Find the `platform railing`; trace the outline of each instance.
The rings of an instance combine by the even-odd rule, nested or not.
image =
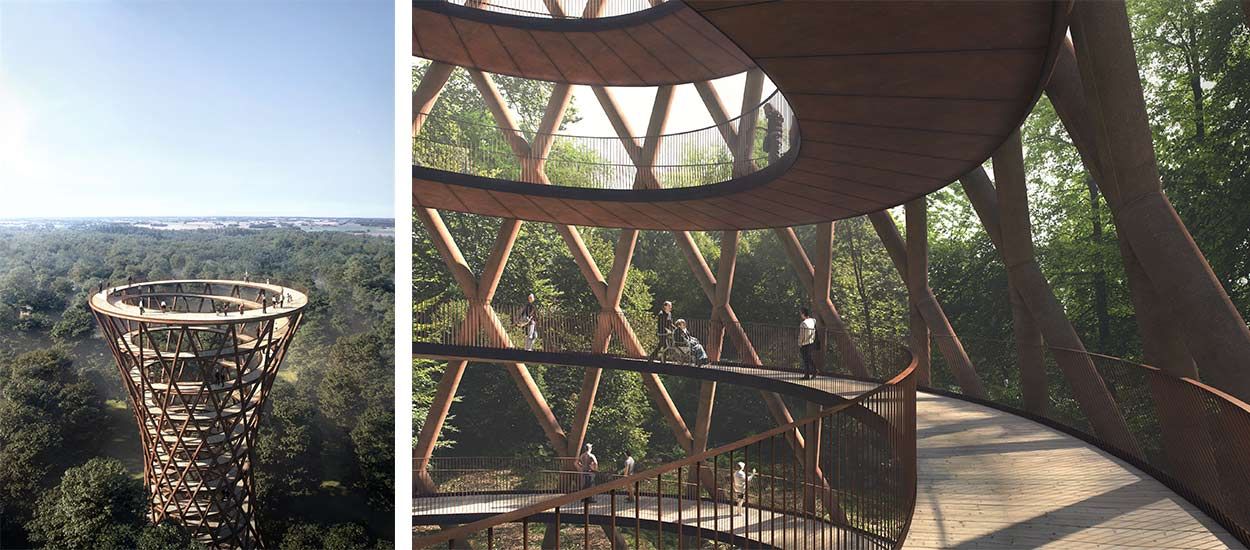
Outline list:
[[[413,164],[433,169],[505,180],[538,183],[532,170],[524,167],[539,164],[551,185],[616,190],[685,188],[719,183],[759,171],[786,156],[793,146],[792,126],[795,120],[792,110],[780,93],[775,92],[751,111],[723,124],[660,136],[654,161],[636,163],[617,136],[578,136],[555,133],[545,134],[530,131],[502,130],[495,125],[428,114],[420,133],[413,138]],[[723,134],[734,133],[744,120],[753,125],[754,143],[747,158],[737,161],[727,145]],[[550,152],[542,159],[518,155],[508,137],[514,134],[533,144],[550,142]],[[630,138],[641,147],[648,138],[640,136]]]
[[[539,308],[531,332],[522,304],[487,307],[464,301],[438,303],[414,314],[414,344],[434,344],[459,348],[523,349],[564,354],[604,355],[632,359],[649,358],[663,338],[657,333],[654,313],[639,312],[623,313],[621,317],[594,311],[570,311],[552,308]],[[792,325],[745,323],[728,324],[706,319],[686,318],[687,331],[708,355],[715,355],[715,342],[721,341],[719,358],[711,368],[748,375],[759,375],[762,370],[771,373],[773,378],[793,382],[799,381],[804,372],[799,346],[799,320],[797,314]],[[826,393],[852,397],[871,389],[900,370],[910,359],[910,352],[896,340],[858,336],[853,339],[869,373],[868,377],[855,376],[848,369],[835,344],[838,331],[819,328],[812,356],[819,377],[802,384]],[[698,365],[693,348],[676,346],[666,353],[654,355],[654,362],[672,365]],[[642,350],[628,345],[620,335],[632,332]],[[723,329],[723,338],[713,337]],[[604,345],[605,334],[612,334]]]
[[[586,5],[594,2],[602,3],[603,7],[591,18],[601,18],[619,16],[643,11],[665,2],[667,0],[492,0],[488,1],[476,0],[418,0],[417,5],[426,2],[440,2],[447,1],[451,3],[494,12],[529,17],[564,19],[587,19]]]
[[[439,493],[414,498],[414,526],[428,516],[432,523],[465,523],[436,532],[414,530],[415,548],[455,548],[467,542],[478,548],[598,547],[633,548],[647,547],[700,548],[712,542],[755,548],[900,548],[907,535],[916,497],[915,379],[913,363],[901,373],[851,401],[819,410],[810,416],[736,442],[627,476],[596,475],[567,467],[568,459],[555,459],[546,464],[525,460],[510,465],[506,460],[489,464],[509,474],[486,477],[474,467],[488,464],[479,459],[431,460],[431,474],[441,480]],[[526,485],[517,470],[539,473],[539,486]]]
[[[1207,513],[1240,541],[1250,546],[1250,405],[1222,391],[1191,378],[1176,376],[1154,367],[1106,355],[1046,346],[1026,347],[1022,353],[1041,355],[1048,373],[1049,391],[1044,408],[1026,406],[1019,380],[1019,349],[1015,342],[981,339],[962,339],[986,387],[990,403],[1015,413],[1035,417],[1068,431],[1119,456],[1152,475]],[[1055,353],[1080,356],[1093,365],[1120,411],[1138,448],[1128,449],[1097,437],[1054,362]],[[946,370],[940,356],[934,355],[934,374]],[[936,383],[944,391],[958,393],[957,385]]]

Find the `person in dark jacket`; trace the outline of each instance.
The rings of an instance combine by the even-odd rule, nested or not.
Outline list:
[[[672,303],[666,300],[656,315],[656,330],[657,342],[656,347],[647,359],[651,361],[662,355],[661,362],[667,363],[668,354],[673,345],[674,324],[672,318]]]
[[[537,308],[535,302],[535,295],[531,293],[527,297],[527,302],[523,309],[518,327],[524,328],[525,333],[526,345],[525,347],[526,351],[532,351],[537,337],[537,327],[536,323],[537,317]]]

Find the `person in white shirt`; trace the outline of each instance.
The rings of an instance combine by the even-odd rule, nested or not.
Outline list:
[[[752,472],[748,475],[745,471],[745,462],[737,462],[737,468],[733,474],[732,487],[735,506],[741,509],[746,499],[749,482],[757,475],[757,470],[753,468]],[[745,515],[745,508],[743,511]]]
[[[621,477],[628,477],[634,473],[635,465],[635,460],[630,453],[624,462],[624,466],[620,472]],[[626,497],[628,501],[632,501],[635,497],[633,484],[626,487]]]
[[[582,484],[581,489],[585,489],[594,485],[594,478],[598,468],[597,458],[592,451],[592,444],[586,443],[584,452],[577,458],[577,465],[582,477]],[[595,498],[588,498],[589,501],[594,502]]]
[[[800,314],[801,320],[798,335],[798,343],[805,374],[804,379],[811,379],[815,377],[815,364],[812,355],[816,345],[816,320],[812,318],[809,308],[803,307]]]

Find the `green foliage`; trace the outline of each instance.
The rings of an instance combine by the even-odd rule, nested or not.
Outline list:
[[[389,546],[383,541],[375,541],[362,526],[354,523],[343,523],[328,527],[310,524],[299,524],[291,527],[284,535],[279,550],[368,550],[372,548],[384,548]]]
[[[129,475],[120,462],[113,459],[95,458],[83,465],[66,471],[59,485],[39,498],[33,518],[27,525],[31,540],[51,549],[106,548],[124,548],[133,546],[133,541],[144,522],[144,491],[141,482]]]
[[[365,410],[360,416],[356,426],[349,433],[370,501],[380,509],[389,510],[393,508],[394,480],[394,414],[390,407],[375,406]]]
[[[86,222],[66,228],[0,229],[0,504],[0,536],[7,545],[30,545],[23,527],[41,493],[50,491],[66,468],[100,455],[128,458],[137,454],[139,443],[130,414],[101,406],[101,397],[129,405],[114,363],[102,341],[93,337],[96,325],[85,305],[85,296],[105,284],[173,277],[273,279],[306,290],[311,298],[302,326],[287,356],[261,422],[255,449],[262,536],[271,545],[278,545],[289,521],[330,525],[351,521],[364,525],[375,536],[391,533],[391,500],[371,494],[379,475],[375,441],[368,461],[361,461],[348,432],[358,427],[363,434],[392,430],[382,414],[360,414],[370,409],[389,410],[393,405],[392,335],[394,323],[394,240],[341,233],[280,229],[254,230],[164,231]],[[102,532],[98,545],[134,548],[147,531],[138,527]],[[321,407],[318,390],[324,386],[331,406]],[[340,373],[352,383],[332,390]],[[170,534],[152,532],[154,545]],[[19,310],[31,308],[33,315],[21,320]],[[369,352],[350,351],[363,345]]]
[[[94,330],[94,318],[82,301],[76,301],[63,312],[60,320],[51,328],[50,335],[58,341],[67,342],[89,334]]]
[[[95,450],[97,431],[93,429],[93,421],[99,413],[100,403],[89,383],[76,379],[72,361],[60,349],[27,353],[0,364],[0,500],[3,504],[3,536],[20,540],[19,524],[29,517],[40,491],[50,485],[54,475],[86,452]]]
[[[205,545],[197,541],[193,541],[185,529],[171,522],[167,521],[156,525],[147,525],[141,529],[135,543],[136,550],[208,550]]]

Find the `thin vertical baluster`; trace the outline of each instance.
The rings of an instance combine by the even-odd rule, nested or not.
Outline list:
[[[529,546],[529,517],[522,518],[522,529],[523,549],[528,550]]]
[[[701,530],[701,516],[701,465],[702,461],[698,461],[694,463],[695,470],[694,481],[694,488],[696,519],[696,540],[700,542],[702,537]]]
[[[588,500],[583,500],[583,549],[589,549],[589,506],[590,504]]]
[[[640,506],[641,494],[640,489],[641,485],[641,481],[635,481],[634,486],[635,520],[635,550],[638,550],[641,538],[640,535]]]
[[[662,477],[662,473],[657,475],[656,480],[656,508],[657,512],[656,516],[657,522],[656,524],[657,528],[657,548],[662,550],[663,546],[663,526],[662,503],[663,497],[661,481]]]
[[[770,543],[775,546],[776,530],[775,520],[776,520],[776,454],[775,444],[776,436],[769,437],[769,467],[768,471],[769,479],[770,507],[775,511],[770,517]]]
[[[682,535],[683,533],[682,519],[683,497],[684,489],[682,483],[682,478],[681,469],[679,466],[676,470],[677,481],[676,479],[677,489],[677,526],[678,550],[684,550]]]

